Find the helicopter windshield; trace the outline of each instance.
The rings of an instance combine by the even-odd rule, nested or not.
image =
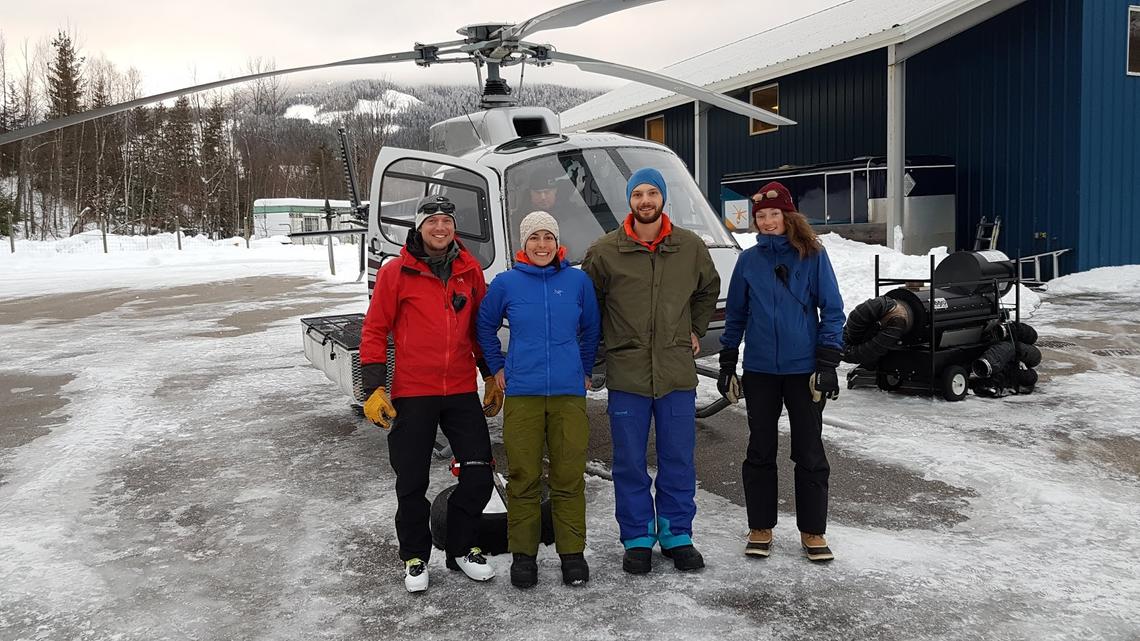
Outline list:
[[[559,223],[559,241],[567,250],[567,257],[573,265],[581,262],[589,246],[600,236],[617,228],[630,212],[625,190],[629,175],[643,167],[654,167],[664,175],[668,190],[665,211],[674,224],[698,234],[709,247],[736,247],[734,242],[700,192],[688,171],[676,156],[655,149],[631,147],[618,148],[609,147],[570,150],[526,160],[508,168],[505,178],[510,241],[513,255],[521,247],[517,232],[522,218],[532,211],[543,210],[553,215]]]

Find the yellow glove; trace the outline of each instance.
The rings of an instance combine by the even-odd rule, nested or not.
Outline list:
[[[391,428],[392,421],[397,415],[396,410],[389,399],[386,391],[384,387],[378,387],[370,396],[364,404],[364,414],[370,421],[386,430]]]
[[[484,379],[485,387],[483,402],[483,412],[486,417],[492,417],[498,415],[504,405],[505,396],[503,391],[498,384],[494,376],[489,376]]]

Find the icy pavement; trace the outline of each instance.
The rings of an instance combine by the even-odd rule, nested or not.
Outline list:
[[[745,517],[733,482],[745,433],[743,408],[733,408],[700,424],[701,480],[696,536],[710,567],[696,575],[682,575],[658,554],[653,575],[633,578],[621,572],[611,484],[592,475],[587,484],[592,581],[582,589],[561,586],[554,550],[541,550],[539,587],[522,593],[507,582],[508,556],[491,559],[500,578],[480,586],[446,570],[438,554],[431,559],[432,589],[420,598],[404,593],[395,547],[393,483],[383,431],[367,426],[301,354],[299,316],[361,311],[362,286],[316,281],[305,265],[281,269],[289,275],[228,280],[211,276],[212,284],[103,290],[0,301],[4,349],[0,372],[0,639],[563,639],[1140,639],[1140,566],[1131,556],[1140,544],[1140,409],[1135,402],[1140,355],[1140,288],[1101,294],[1089,286],[1047,297],[1032,321],[1049,342],[1038,394],[995,400],[970,397],[957,404],[867,390],[846,390],[827,410],[826,442],[836,468],[829,538],[839,558],[827,566],[812,565],[799,554],[792,512],[783,512],[772,558],[756,561],[741,556]],[[442,464],[433,475],[433,493],[452,482]],[[590,415],[600,415],[605,395],[594,395]],[[113,287],[130,281],[113,271]],[[701,398],[716,394],[706,381]]]

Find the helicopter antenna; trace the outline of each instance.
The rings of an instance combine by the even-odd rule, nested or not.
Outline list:
[[[483,139],[480,134],[469,113],[464,106],[463,110],[476,136],[480,141],[480,143],[486,146],[487,144]]]

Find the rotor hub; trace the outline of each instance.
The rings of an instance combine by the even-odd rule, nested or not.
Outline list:
[[[512,23],[485,23],[469,25],[456,30],[458,34],[466,38],[471,42],[479,42],[492,39],[499,32],[504,28],[514,26]]]

